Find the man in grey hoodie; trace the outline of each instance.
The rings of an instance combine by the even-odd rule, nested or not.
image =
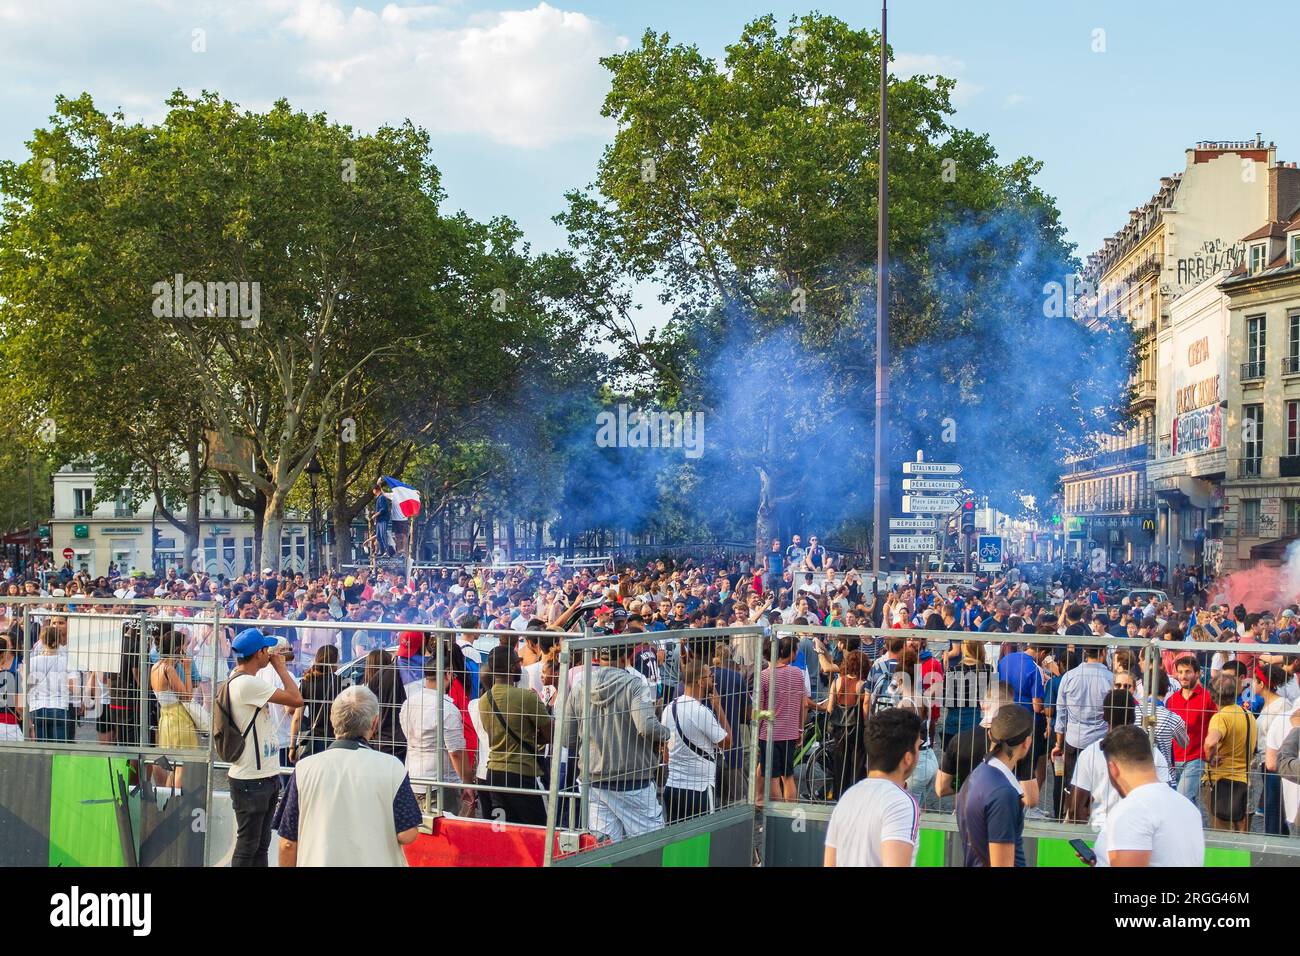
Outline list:
[[[617,842],[664,826],[656,788],[656,771],[660,764],[661,746],[670,736],[669,729],[656,718],[654,694],[645,678],[629,666],[634,644],[599,650],[600,666],[592,670],[590,719],[584,724],[584,697],[588,690],[581,677],[566,702],[567,744],[569,753],[578,755],[580,778],[590,782],[589,803],[591,829]]]

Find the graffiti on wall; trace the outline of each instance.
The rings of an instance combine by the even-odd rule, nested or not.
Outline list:
[[[1182,288],[1190,287],[1223,270],[1232,270],[1245,261],[1246,251],[1245,242],[1229,243],[1221,239],[1214,239],[1205,242],[1189,256],[1177,259],[1177,285]]]

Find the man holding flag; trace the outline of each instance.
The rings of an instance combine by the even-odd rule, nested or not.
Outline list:
[[[382,479],[372,487],[372,492],[375,497],[374,507],[375,537],[374,553],[379,555],[388,556],[394,553],[391,525],[392,504],[384,489]]]
[[[380,483],[387,488],[384,494],[390,503],[389,512],[396,544],[396,554],[405,553],[409,537],[410,522],[419,514],[421,505],[420,496],[416,489],[391,476],[383,476]]]

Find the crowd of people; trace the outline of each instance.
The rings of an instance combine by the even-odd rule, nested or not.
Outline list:
[[[320,784],[297,779],[302,768],[348,763],[338,743],[391,757],[405,772],[377,774],[397,794],[437,786],[453,813],[519,823],[545,823],[553,751],[561,750],[559,794],[585,791],[589,830],[618,841],[746,798],[749,731],[757,721],[758,800],[836,800],[832,840],[841,840],[837,862],[903,859],[901,849],[862,851],[857,819],[896,835],[924,809],[956,812],[976,864],[1023,863],[1023,852],[996,839],[1008,819],[1043,818],[1087,823],[1102,835],[1123,804],[1147,769],[1130,727],[1146,742],[1153,775],[1212,828],[1294,832],[1300,783],[1286,769],[1300,686],[1296,677],[1297,607],[1249,608],[1123,595],[1114,586],[1118,567],[1096,575],[1082,564],[1060,564],[1037,576],[1014,565],[963,584],[939,584],[911,572],[890,588],[833,559],[815,536],[786,545],[776,539],[761,559],[613,562],[606,568],[453,566],[403,575],[369,570],[308,576],[269,571],[228,580],[201,573],[104,577],[64,573],[5,584],[9,595],[40,600],[0,605],[0,737],[67,740],[137,743],[143,723],[152,743],[185,750],[233,725],[246,741],[229,772],[238,828],[236,863],[265,863],[272,831],[297,832]],[[178,599],[193,605],[150,609],[145,633],[126,625],[116,666],[99,672],[68,650],[77,633],[68,600],[82,594],[103,600],[79,613],[140,614],[140,600]],[[583,621],[604,641],[572,659],[567,687],[559,687],[560,651]],[[1198,645],[1162,651],[1151,668],[1141,645],[1115,646],[1124,639]],[[159,783],[183,787],[182,770],[165,765],[150,769]],[[722,637],[706,629],[758,625],[764,633]],[[281,845],[281,860],[314,861],[313,852]],[[855,628],[904,629],[906,636],[850,634]],[[570,801],[561,801],[558,822],[577,824]],[[1007,808],[1004,782],[1019,795],[1016,813]],[[887,826],[866,809],[887,804]],[[554,739],[563,700],[565,737]],[[209,624],[215,601],[222,626]]]

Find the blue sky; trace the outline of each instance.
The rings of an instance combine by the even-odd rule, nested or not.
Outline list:
[[[423,4],[347,3],[329,0],[0,0],[0,157],[20,158],[31,129],[44,123],[56,93],[91,92],[102,109],[121,108],[133,118],[157,119],[170,89],[214,89],[250,108],[263,108],[279,96],[365,129],[408,117],[431,130],[450,205],[481,218],[504,212],[517,220],[536,249],[560,245],[564,235],[551,221],[566,189],[587,184],[612,129],[598,114],[606,83],[596,58],[635,43],[648,27],[719,57],[749,19],[770,11],[780,20],[815,9],[810,4],[735,2],[731,0],[549,0],[445,0]],[[1248,139],[1258,132],[1277,143],[1280,160],[1300,160],[1300,102],[1291,54],[1300,31],[1300,5],[1283,3],[1258,12],[1200,0],[988,0],[893,0],[889,36],[903,71],[944,73],[958,79],[956,124],[988,134],[1003,159],[1029,154],[1045,162],[1039,184],[1056,198],[1072,241],[1086,255],[1156,190],[1160,177],[1183,169],[1184,149],[1202,139]],[[822,1],[815,8],[859,26],[876,27],[880,4]]]

